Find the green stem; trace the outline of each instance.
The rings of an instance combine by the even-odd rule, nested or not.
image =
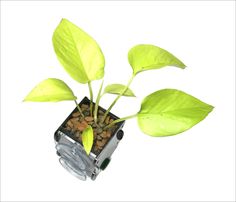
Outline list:
[[[101,93],[103,85],[103,82],[105,81],[102,81],[99,91],[97,96],[94,112],[94,120],[96,125],[97,121],[97,115],[99,103],[102,96]]]
[[[108,129],[109,128],[115,124],[119,122],[121,122],[128,119],[134,118],[138,115],[136,112],[136,114],[124,117],[116,120],[111,123],[105,127],[104,126],[104,130]]]
[[[106,118],[108,114],[111,110],[112,108],[120,98],[126,91],[129,87],[131,83],[132,82],[135,75],[133,74],[125,88],[122,92],[122,93],[118,95],[107,110],[104,115],[104,116],[102,121],[103,123]]]
[[[83,118],[84,116],[84,114],[83,114],[81,109],[79,105],[76,100],[74,100],[78,110],[82,116]]]
[[[91,83],[89,80],[88,84],[90,96],[90,113],[92,117],[93,102],[93,93]]]

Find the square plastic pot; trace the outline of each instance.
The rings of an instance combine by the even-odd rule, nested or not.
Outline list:
[[[105,169],[111,160],[111,156],[117,147],[118,144],[123,137],[123,133],[122,129],[124,125],[125,121],[117,123],[114,131],[109,139],[103,147],[101,151],[96,153],[91,151],[89,155],[87,155],[84,149],[82,144],[76,139],[72,133],[66,130],[64,126],[71,117],[72,119],[72,114],[78,111],[77,106],[70,114],[57,130],[56,130],[54,134],[54,138],[56,146],[57,153],[59,157],[59,161],[64,168],[72,174],[82,180],[86,180],[88,176],[91,180],[95,180],[100,171]],[[90,100],[85,96],[82,101],[78,104],[81,106],[83,104],[90,105]],[[114,120],[118,119],[120,118],[115,115],[109,112],[109,116]],[[106,110],[99,106],[99,110],[106,111]]]

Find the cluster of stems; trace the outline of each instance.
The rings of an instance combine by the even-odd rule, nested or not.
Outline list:
[[[89,91],[90,95],[90,115],[94,117],[94,121],[96,125],[97,123],[97,117],[99,104],[101,97],[105,94],[100,92],[102,92],[103,85],[103,81],[102,81],[98,94],[96,100],[95,106],[93,106],[93,93],[92,89],[91,82],[88,82]],[[131,78],[129,80],[123,91],[119,94],[117,96],[106,111],[101,121],[103,123],[105,120],[107,116],[113,107],[117,102],[120,98],[122,96],[123,96],[128,89],[131,84],[133,80],[135,75],[133,74]],[[133,115],[127,116],[116,120],[103,128],[106,129],[107,129],[117,123],[128,119],[133,118],[137,116],[137,114],[135,114]],[[84,117],[84,116],[80,107],[76,100],[75,102],[77,107],[82,116]],[[94,112],[93,110],[94,108]]]

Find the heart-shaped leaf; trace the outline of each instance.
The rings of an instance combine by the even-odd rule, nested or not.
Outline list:
[[[104,76],[104,71],[105,61],[104,56],[99,46],[95,40],[82,30],[78,27],[66,19],[62,19],[60,23],[54,32],[53,37],[53,43],[54,49],[58,59],[64,68],[72,78],[81,83],[87,83],[90,81],[100,79]]]
[[[152,69],[158,69],[167,66],[175,66],[181,68],[185,68],[186,66],[178,59],[173,55],[167,51],[159,47],[152,45],[137,45],[130,50],[128,54],[128,59],[130,64],[133,69],[133,74],[135,75],[140,72]]]
[[[110,84],[109,86],[108,84],[104,90],[104,93],[116,94],[120,95],[125,90],[126,86],[121,84]],[[129,87],[122,96],[126,96],[135,97],[135,96],[131,89]]]
[[[53,78],[49,78],[41,82],[28,94],[24,100],[24,101],[43,102],[55,102],[67,100],[75,100],[77,99],[70,88],[61,80]]]
[[[209,105],[190,95],[178,90],[172,89],[164,89],[155,92],[146,97],[143,101],[139,112],[137,117],[138,119],[138,124],[141,130],[145,133],[152,136],[166,136],[175,135],[182,132],[187,130],[202,120],[213,110],[213,106]]]
[[[82,133],[82,142],[85,150],[88,155],[89,155],[89,154],[91,150],[92,149],[94,136],[93,135],[93,130],[91,126],[89,124],[88,126]]]

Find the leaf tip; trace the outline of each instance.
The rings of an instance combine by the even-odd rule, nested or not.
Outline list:
[[[22,101],[22,102],[26,102],[30,100],[28,100],[28,94]]]
[[[209,113],[212,112],[215,107],[211,105],[209,105]]]
[[[89,156],[90,152],[90,150],[86,150],[88,149],[85,150],[87,155]]]
[[[62,18],[60,22],[61,23],[65,21],[67,21],[67,19],[66,18]]]
[[[176,66],[180,68],[182,69],[185,69],[187,67],[183,62],[179,60],[180,63]]]

